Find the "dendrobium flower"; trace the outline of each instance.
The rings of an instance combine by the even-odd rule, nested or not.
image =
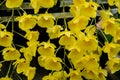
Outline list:
[[[119,70],[120,70],[120,59],[118,58],[113,58],[109,60],[109,62],[108,60],[106,64],[107,66],[110,70],[112,74]]]
[[[40,56],[39,55],[38,60],[39,65],[43,67],[47,70],[49,70],[58,71],[62,69],[62,65],[61,64],[62,60],[60,58],[51,56]]]
[[[45,28],[50,28],[54,26],[54,19],[55,19],[53,15],[48,13],[44,13],[46,14],[40,14],[37,19],[38,19],[38,22],[37,23],[40,27]]]
[[[40,0],[30,0],[30,4],[34,10],[35,15],[37,13],[38,13],[41,6],[40,4]]]
[[[38,40],[40,33],[37,31],[27,31],[25,36],[29,41],[33,41],[33,42]]]
[[[12,78],[6,77],[1,77],[0,80],[14,80]]]
[[[65,72],[67,71],[56,71],[51,74],[50,72],[50,74],[43,77],[42,80],[66,80],[68,76],[69,75]]]
[[[18,17],[17,16],[16,21],[19,21],[19,28],[22,30],[27,31],[35,27],[36,23],[37,23],[36,18],[37,17],[30,15],[32,14],[28,14],[24,13],[23,16]]]
[[[88,2],[84,3],[84,5],[80,7],[80,15],[88,17],[95,18],[97,15],[97,9],[99,5],[91,0]],[[88,15],[88,13],[89,13],[89,14]]]
[[[21,6],[23,2],[23,0],[7,0],[6,3],[6,7],[9,8],[16,8]]]
[[[19,51],[14,48],[5,48],[3,51],[2,55],[3,55],[4,60],[8,61],[12,60],[16,60],[20,58],[21,55]]]
[[[61,32],[59,32],[63,29],[62,26],[58,25],[55,25],[51,28],[47,28],[46,32],[47,32],[50,38],[51,39],[58,38],[60,36]]]
[[[107,34],[109,34],[114,35],[120,24],[118,22],[117,23],[115,18],[110,18],[105,20],[104,19],[101,23],[101,26],[103,30],[104,28],[104,32]]]
[[[36,73],[36,67],[29,67],[25,73],[23,73],[27,76],[27,80],[33,80],[34,77]]]
[[[74,70],[70,69],[70,74],[69,72],[70,80],[83,80],[82,75],[82,73],[78,70]]]
[[[68,22],[68,27],[70,28],[71,32],[75,33],[79,33],[81,31],[79,30],[84,30],[88,24],[89,20],[89,18],[85,16],[76,16],[78,17],[74,17],[71,21]]]
[[[75,42],[76,40],[72,32],[70,31],[64,30],[66,31],[62,31],[60,35],[61,35],[59,42],[59,44],[65,46],[66,49],[70,50]],[[71,43],[72,41],[72,45]]]
[[[56,3],[56,0],[30,0],[30,3],[33,8],[34,8],[34,12],[35,14],[39,12],[39,10],[41,7],[44,8],[49,8],[53,7]]]
[[[6,47],[10,47],[12,45],[13,35],[11,32],[5,31],[0,31],[0,46]]]
[[[120,46],[118,44],[112,43],[107,43],[106,41],[105,46],[103,46],[103,51],[108,54],[108,58],[111,59],[117,56],[118,53],[120,49]]]

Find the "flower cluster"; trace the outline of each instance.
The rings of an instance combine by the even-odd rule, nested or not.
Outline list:
[[[39,13],[40,8],[52,8],[57,2],[57,0],[30,0],[30,5],[34,10],[34,14],[29,14],[28,15],[26,11],[24,11],[23,15],[17,16],[14,20],[14,14],[12,14],[12,31],[7,30],[8,25],[7,25],[0,23],[0,46],[4,48],[1,50],[3,61],[0,61],[0,72],[4,66],[3,63],[8,61],[11,63],[9,69],[12,65],[14,71],[19,75],[20,74],[26,76],[27,80],[34,80],[35,75],[36,75],[39,68],[35,66],[31,66],[31,62],[33,61],[33,58],[37,58],[38,65],[42,67],[47,70],[51,71],[49,74],[42,77],[42,80],[68,80],[66,79],[73,80],[106,80],[106,78],[108,74],[108,70],[110,70],[111,74],[113,74],[118,71],[120,70],[120,60],[119,56],[120,46],[119,40],[120,42],[120,19],[114,17],[112,13],[110,12],[110,8],[107,10],[103,9],[102,6],[92,0],[87,1],[85,0],[73,0],[73,4],[71,5],[69,10],[70,12],[73,16],[73,18],[67,22],[65,17],[63,20],[64,20],[64,25],[57,24],[57,20],[52,13],[49,13],[48,10],[44,13],[40,14]],[[11,9],[14,11],[15,8],[19,8],[22,4],[24,0],[6,0],[5,3],[6,7]],[[15,44],[14,43],[14,33],[16,33],[20,35],[27,40],[25,44],[26,44],[26,46],[22,46]],[[49,38],[47,41],[43,41],[40,39],[41,33],[39,30],[34,29],[37,25],[41,30],[46,28],[46,33]],[[111,6],[115,5],[118,9],[118,13],[120,13],[120,1],[118,0],[108,0],[108,4]],[[101,56],[106,53],[108,60],[104,63],[105,67],[102,67],[101,62]],[[13,80],[13,79],[10,74],[8,69],[8,73],[7,75],[0,78],[0,80]],[[25,33],[24,35],[20,33],[14,31],[14,27],[17,27]],[[98,22],[96,22],[97,16],[97,12],[99,12],[100,16],[100,18]],[[16,20],[19,24],[17,26],[13,25]],[[52,42],[51,41],[56,39],[58,44],[56,44]],[[100,39],[98,35],[102,36],[104,40]],[[64,56],[63,58],[57,54],[59,53]],[[98,11],[98,7],[102,9],[103,10]],[[16,46],[20,46],[20,49],[17,49]],[[110,36],[111,40],[108,40]],[[62,51],[59,50],[64,50]],[[63,8],[64,9],[64,5]]]

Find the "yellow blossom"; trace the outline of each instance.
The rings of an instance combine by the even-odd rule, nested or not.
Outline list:
[[[36,22],[36,17],[31,15],[32,14],[28,14],[28,16],[25,12],[23,15],[24,16],[17,17],[16,20],[19,21],[19,28],[25,31],[29,30],[35,27],[37,20]]]
[[[35,14],[39,12],[39,10],[41,7],[46,8],[50,8],[54,6],[54,3],[55,5],[57,0],[30,0],[30,4],[32,7],[33,9],[34,7],[34,12]]]
[[[117,30],[116,28],[115,34],[112,35],[115,42],[119,41],[120,39],[120,28],[119,26]]]
[[[96,80],[98,79],[99,80],[106,80],[107,72],[107,70],[103,69],[101,69],[100,67],[98,76]]]
[[[3,55],[4,60],[8,60],[7,61],[11,60],[15,60],[19,59],[21,55],[19,51],[14,48],[4,48],[2,55]]]
[[[82,72],[81,74],[79,70],[74,70],[70,69],[70,74],[69,72],[70,80],[83,80],[82,76]]]
[[[40,14],[38,17],[38,22],[37,23],[40,27],[45,28],[50,28],[54,26],[54,19],[55,19],[53,15],[48,13],[44,13],[46,14]]]
[[[29,68],[30,63],[26,61],[23,59],[18,59],[15,63],[16,67],[17,66],[16,70],[18,74],[19,74],[23,72],[23,73],[27,73],[26,72]]]
[[[85,16],[76,16],[78,17],[74,17],[71,21],[68,22],[68,27],[70,28],[71,32],[77,33],[81,31],[79,30],[81,30],[85,29],[88,24],[89,20],[89,18]]]
[[[95,36],[91,35],[93,36],[89,35],[91,36],[86,36],[84,35],[83,37],[78,39],[76,43],[77,43],[76,46],[82,50],[87,51],[95,51],[96,50],[98,45],[98,41],[97,41]],[[84,46],[83,47],[83,45],[84,45]]]
[[[40,4],[40,0],[30,0],[30,4],[34,10],[35,15],[37,13],[38,13],[41,6]]]
[[[118,48],[120,48],[118,44],[112,43],[107,43],[106,41],[104,48],[103,46],[103,51],[108,54],[108,58],[110,59],[117,56],[118,53],[120,49]]]
[[[49,47],[54,49],[55,48],[57,47],[52,43],[49,42],[51,41],[44,42],[44,41],[40,43],[39,46],[44,46],[44,48],[48,48]]]
[[[51,28],[47,28],[46,32],[47,32],[50,38],[51,39],[58,38],[60,35],[60,30],[64,29],[59,25],[56,25]]]
[[[103,19],[101,20],[106,20],[110,18],[110,16],[114,16],[113,15],[110,11],[110,9],[108,10],[103,10],[99,11],[100,15],[100,17]]]
[[[40,46],[38,49],[38,53],[42,56],[54,56],[54,53],[55,49],[49,47],[45,48],[44,46]]]
[[[27,47],[29,51],[29,54],[35,57],[36,56],[36,52],[38,45],[39,42],[37,41],[31,41],[27,42],[28,47]]]
[[[88,72],[91,71],[95,74],[99,73],[98,72],[98,69],[99,65],[97,61],[98,59],[93,55],[95,54],[90,54],[92,55],[87,55],[82,57],[82,58],[76,60],[75,64],[74,65],[76,69],[82,70],[85,69],[83,70]],[[89,63],[89,64],[88,65],[88,63]],[[90,64],[92,65],[89,65]],[[93,65],[94,65],[94,66],[93,67]],[[89,67],[88,68],[88,66],[89,66]]]
[[[23,2],[23,0],[7,0],[6,3],[6,7],[9,8],[15,8],[21,6]]]
[[[1,77],[0,80],[14,80],[12,78],[6,77]]]
[[[39,34],[41,34],[37,31],[27,31],[26,35],[24,36],[30,41],[37,41],[39,37]]]
[[[91,25],[87,27],[84,32],[87,34],[85,35],[92,36],[93,36],[95,32],[96,28],[94,25]]]
[[[33,80],[34,77],[36,73],[36,67],[29,67],[26,72],[27,73],[23,73],[27,76],[27,80]]]
[[[40,0],[40,6],[44,8],[50,8],[54,6],[55,2],[54,0]]]
[[[84,56],[82,55],[85,55],[85,52],[79,51],[76,49],[72,49],[68,55],[68,58],[72,61],[73,65],[77,60],[75,59],[78,59]]]
[[[33,56],[35,57],[36,56],[36,52],[38,44],[38,42],[36,41],[30,41],[28,42],[27,43],[28,47],[24,48],[24,47],[19,50],[23,53],[23,54],[27,61],[31,61]]]
[[[80,7],[75,5],[70,5],[70,13],[75,17],[80,15]]]
[[[45,75],[42,79],[43,80],[55,80],[54,75],[53,77],[50,73],[49,75]]]
[[[87,79],[93,79],[93,80],[98,80],[94,78],[98,78],[98,74],[99,74],[99,64],[97,60],[98,60],[94,54],[86,55],[81,58],[76,60],[76,62],[74,63],[75,68],[79,71],[81,71],[82,70],[81,74]],[[90,63],[88,64],[88,63]],[[89,65],[89,64],[91,64]]]
[[[61,45],[63,45],[67,48],[66,49],[70,50],[73,45],[75,42],[76,41],[74,36],[67,37],[69,36],[65,35],[61,37],[59,41],[60,46]],[[72,41],[73,44],[71,44]]]
[[[74,44],[76,40],[72,32],[70,31],[64,30],[66,31],[63,31],[60,33],[61,37],[60,36],[59,43],[60,45],[64,45],[66,49],[70,50],[73,46],[73,44]],[[72,45],[71,43],[72,41]]]
[[[115,22],[115,18],[109,18],[109,19],[102,21],[101,24],[102,29],[104,29],[104,31],[107,35],[108,34],[114,35],[116,30],[119,26],[119,23]]]
[[[69,75],[65,72],[67,71],[57,71],[52,74],[52,76],[57,80],[66,80],[68,76]]]
[[[115,73],[115,72],[120,70],[120,59],[118,58],[113,58],[109,60],[109,62],[108,60],[106,64],[109,69],[110,69],[112,74]]]
[[[0,31],[0,46],[8,47],[11,46],[13,38],[13,34],[9,32],[5,31]]]
[[[91,2],[87,2],[83,4],[85,5],[81,6],[80,11],[80,15],[86,16],[89,17],[95,18],[97,14],[97,9],[99,5],[91,0],[89,1]],[[89,13],[89,14],[88,15],[88,13]]]
[[[39,65],[43,67],[47,70],[53,70],[58,71],[62,69],[62,66],[60,62],[62,62],[62,60],[60,58],[56,57],[49,56],[51,57],[44,56],[40,56],[39,55],[38,60]]]

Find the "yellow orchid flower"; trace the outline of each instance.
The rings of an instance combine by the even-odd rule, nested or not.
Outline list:
[[[44,41],[39,44],[39,46],[44,46],[44,48],[49,48],[47,47],[52,48],[54,48],[52,49],[56,48],[55,44],[52,43],[48,40],[47,42]]]
[[[13,38],[13,34],[10,32],[4,31],[0,31],[0,46],[8,47],[11,46]]]
[[[55,49],[49,47],[45,48],[44,46],[40,46],[38,49],[38,53],[42,56],[54,56],[54,53]]]
[[[3,55],[4,60],[8,61],[12,60],[16,60],[20,58],[21,55],[19,51],[14,48],[4,48],[3,51],[2,55]]]
[[[40,0],[30,0],[30,4],[34,10],[35,15],[37,13],[38,13],[41,5],[40,4]]]
[[[19,50],[23,53],[23,54],[26,59],[26,60],[30,62],[31,61],[33,56],[35,57],[36,56],[36,52],[37,48],[39,42],[35,41],[30,41],[28,42],[27,43],[28,47],[24,48],[24,47]]]
[[[56,25],[51,28],[47,28],[46,32],[49,34],[50,39],[58,38],[60,35],[60,30],[64,29],[59,25]]]
[[[24,13],[23,16],[18,17],[17,16],[16,21],[19,21],[19,28],[25,31],[27,31],[35,27],[36,23],[37,23],[36,18],[37,17],[33,16],[30,14],[26,15],[28,14]]]
[[[62,71],[57,71],[52,74],[53,77],[58,80],[63,79],[61,80],[66,80],[68,76],[69,75],[65,72],[67,71],[64,71],[60,70]]]
[[[44,8],[50,8],[54,6],[55,2],[55,0],[40,0],[40,6]]]
[[[108,58],[110,59],[117,56],[118,53],[120,49],[118,48],[120,48],[118,44],[112,43],[107,43],[106,41],[105,46],[103,46],[103,51],[108,54]]]
[[[27,76],[27,80],[33,80],[34,77],[36,73],[36,67],[29,67],[25,73],[23,73]]]
[[[109,62],[108,60],[106,64],[109,69],[110,69],[112,74],[115,73],[115,72],[120,70],[120,59],[118,58],[113,58],[109,60]]]
[[[69,72],[70,80],[83,80],[82,75],[83,74],[79,72],[81,71],[77,70],[70,69],[70,74]]]
[[[24,60],[26,59],[18,59],[15,63],[16,67],[17,65],[16,70],[18,74],[19,74],[23,72],[25,74],[29,68],[30,63],[26,61]]]
[[[38,17],[38,22],[37,23],[40,27],[45,28],[50,28],[54,26],[54,19],[55,19],[53,15],[48,13],[44,13],[46,14],[40,14]]]
[[[84,3],[84,5],[80,7],[80,15],[88,17],[95,18],[97,14],[97,9],[99,5],[91,0],[89,1],[91,2],[88,2]],[[88,13],[89,13],[89,14],[88,15]]]
[[[25,37],[30,41],[37,41],[39,37],[40,33],[37,31],[27,31]]]
[[[0,80],[14,80],[12,78],[6,77],[1,77]]]
[[[6,7],[9,8],[15,8],[21,6],[23,2],[23,0],[7,0],[6,3]]]
[[[88,24],[89,20],[89,18],[85,16],[76,16],[78,17],[74,17],[71,21],[68,22],[68,27],[70,28],[71,32],[77,33],[81,31],[79,30],[84,30]]]
[[[81,37],[83,38],[79,38],[78,36],[78,39],[76,43],[76,46],[82,50],[85,51],[91,51],[89,52],[94,51],[96,50],[98,46],[98,42],[95,36],[91,35],[87,36],[88,35],[84,35],[84,36]],[[84,45],[84,46],[83,47],[83,45]]]
[[[120,38],[120,29],[119,26],[117,30],[116,28],[115,34],[112,35],[115,42],[119,42]]]
[[[46,56],[40,56],[39,55],[38,60],[39,65],[43,67],[47,70],[51,70],[58,71],[62,69],[62,66],[60,62],[62,62],[62,60],[60,58],[51,56],[50,57]]]
[[[114,35],[119,26],[119,23],[115,21],[117,20],[114,18],[110,18],[106,20],[103,20],[101,23],[101,25],[102,29],[104,29],[105,34],[109,34]]]
[[[103,19],[101,20],[106,20],[111,18],[109,17],[114,15],[110,12],[110,8],[109,10],[101,10],[99,11],[100,15],[100,17]]]
[[[107,72],[107,70],[103,69],[101,69],[100,67],[99,72],[97,79],[100,80],[106,80]]]
[[[84,52],[80,51],[80,52],[76,49],[72,49],[68,55],[68,57],[71,61],[73,64],[78,60],[75,60],[83,57],[83,55],[87,54],[83,51]]]

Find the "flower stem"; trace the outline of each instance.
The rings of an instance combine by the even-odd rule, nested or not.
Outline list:
[[[12,62],[11,60],[8,70],[6,77],[8,77],[8,75],[9,75],[12,64]]]
[[[6,0],[5,0],[1,2],[0,5],[0,6],[3,5]]]
[[[14,9],[12,9],[12,34],[14,31]]]

